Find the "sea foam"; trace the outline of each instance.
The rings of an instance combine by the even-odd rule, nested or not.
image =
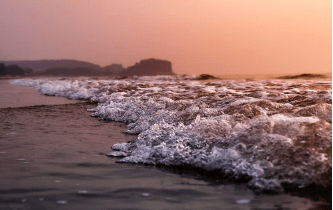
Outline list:
[[[107,80],[86,78],[70,79],[27,79],[13,80],[11,84],[17,84],[34,87],[44,94],[75,99],[83,99],[98,102],[97,108],[91,110],[94,116],[104,120],[109,120],[127,123],[127,128],[125,132],[138,135],[137,139],[127,143],[121,143],[113,145],[109,156],[122,157],[117,162],[122,162],[191,167],[219,173],[221,177],[241,181],[249,181],[248,186],[256,191],[279,192],[286,186],[302,187],[316,184],[325,186],[330,185],[331,180],[332,116],[332,102],[331,81],[305,80],[292,80],[234,81],[230,80],[196,81],[194,77],[157,76],[155,77],[136,77],[119,80]]]

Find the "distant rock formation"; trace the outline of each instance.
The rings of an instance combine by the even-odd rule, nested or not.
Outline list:
[[[60,59],[58,60],[29,60],[23,61],[25,60],[7,61],[1,61],[0,63],[4,63],[6,65],[18,65],[24,68],[31,68],[36,73],[44,71],[51,68],[71,68],[69,69],[81,67],[86,68],[97,70],[101,68],[100,66],[95,64],[83,61],[79,61],[70,59]]]
[[[204,80],[215,79],[219,79],[217,77],[207,74],[202,74],[196,79],[200,80]]]
[[[279,79],[308,79],[323,78],[327,78],[327,76],[320,74],[301,74],[299,75],[283,76],[276,78]]]
[[[32,76],[33,74],[33,70],[30,68],[25,68],[25,69],[15,64],[13,65],[5,66],[5,64],[4,63],[0,63],[0,76],[8,76],[6,75],[13,76]]]
[[[138,63],[137,63],[133,66],[128,67],[125,71],[122,71],[120,76],[134,76],[132,75],[141,76],[160,75],[174,75],[172,68],[171,61],[161,60],[150,58],[151,59],[142,60]]]
[[[142,60],[134,65],[127,68],[125,68],[120,64],[113,64],[103,67],[92,63],[81,61],[67,59],[57,60],[42,60],[20,61],[3,61],[3,65],[17,66],[17,65],[21,66],[26,69],[26,75],[32,75],[32,71],[35,75],[56,76],[114,76],[118,77],[131,76],[143,76],[166,75],[175,75],[172,71],[171,62],[169,61],[150,58],[151,59]],[[0,77],[2,72],[6,72],[0,65]]]

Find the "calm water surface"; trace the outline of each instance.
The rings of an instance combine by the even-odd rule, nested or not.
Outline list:
[[[17,107],[22,107],[40,105],[44,105],[65,104],[78,103],[78,101],[76,100],[70,100],[66,98],[58,97],[53,97],[42,95],[38,92],[32,87],[26,87],[18,85],[11,85],[9,84],[10,80],[0,80],[0,108]]]

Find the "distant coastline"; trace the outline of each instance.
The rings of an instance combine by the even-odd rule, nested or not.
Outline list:
[[[108,77],[123,78],[129,76],[145,76],[168,75],[177,75],[173,71],[171,62],[170,61],[151,58],[139,61],[135,65],[124,68],[121,64],[115,63],[102,67],[96,64],[84,61],[70,59],[46,60],[24,60],[0,61],[0,79],[9,79],[13,77],[34,77],[55,76],[66,77],[87,76]],[[212,79],[225,80],[239,80],[244,79],[249,81],[256,80],[283,79],[319,79],[332,80],[332,72],[327,73],[314,73],[292,74],[234,74],[218,75],[202,73],[195,79],[202,80],[208,80]],[[14,69],[15,73],[4,73],[3,67]]]
[[[301,74],[299,75],[290,75],[286,76],[278,77],[278,79],[312,79],[327,78],[327,76],[323,74]]]
[[[37,60],[25,61],[21,60],[15,61],[0,61],[1,65],[0,76],[4,76],[8,75],[13,76],[122,76],[120,77],[129,76],[143,76],[166,75],[173,75],[175,74],[172,69],[172,66],[170,61],[151,58],[142,60],[134,65],[127,68],[125,68],[120,64],[113,64],[103,67],[89,62],[73,60],[69,59],[53,60]]]
[[[307,73],[301,74],[249,74],[221,75],[212,75],[222,80],[239,80],[243,79],[248,80],[261,80],[280,79],[319,79],[332,80],[332,72],[328,73],[312,74]]]

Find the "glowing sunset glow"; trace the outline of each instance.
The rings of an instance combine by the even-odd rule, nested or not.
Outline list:
[[[165,59],[171,61],[175,72],[179,74],[195,74],[206,73],[219,75],[224,74],[270,74],[303,73],[324,73],[332,71],[332,1],[328,0],[275,0],[271,1],[263,0],[240,0],[236,1],[224,0],[199,1],[195,0],[171,0],[165,1],[145,0],[124,0],[120,1],[114,0],[0,0],[0,60],[20,60],[53,59],[67,58],[87,61],[103,66],[114,63],[119,63],[127,67],[142,59],[151,58]]]

